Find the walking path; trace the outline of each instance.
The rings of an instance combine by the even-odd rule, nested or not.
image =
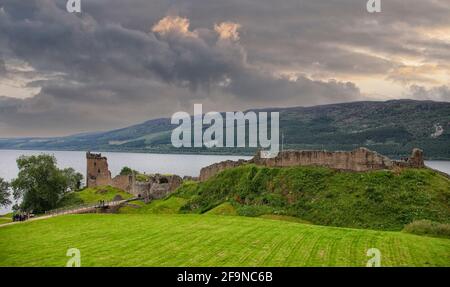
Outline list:
[[[137,200],[140,198],[132,198],[132,199],[113,201],[105,202],[102,204],[97,204],[80,206],[63,209],[58,209],[49,211],[44,215],[31,218],[25,221],[19,221],[2,224],[1,223],[0,228],[3,227],[16,224],[39,220],[46,219],[57,216],[72,214],[76,214],[91,213],[96,212],[97,209],[101,209],[119,206],[125,203]]]

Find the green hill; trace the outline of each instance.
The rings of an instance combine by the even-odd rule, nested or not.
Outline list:
[[[276,111],[280,113],[280,128],[284,138],[285,148],[304,149],[351,150],[362,146],[394,158],[409,156],[412,148],[417,147],[423,149],[427,158],[450,159],[450,103],[446,102],[403,100],[396,100],[383,102],[357,102],[307,107],[273,108],[263,109],[268,112]],[[84,134],[55,138],[30,138],[0,139],[0,149],[74,150],[125,151],[163,153],[218,153],[225,154],[234,153],[253,155],[255,149],[236,149],[222,148],[208,149],[188,148],[176,149],[171,144],[171,131],[177,126],[171,125],[170,118],[152,120],[136,125],[111,131]]]
[[[154,200],[150,202],[151,203],[146,204],[142,201],[135,201],[128,205],[120,208],[119,213],[126,214],[135,214],[133,213],[142,214],[173,214],[178,213],[180,208],[186,203],[186,199],[176,197],[172,196],[166,199]]]
[[[97,203],[102,200],[105,201],[111,201],[117,198],[128,199],[133,197],[132,195],[120,189],[109,186],[101,186],[103,187],[85,188],[80,191],[70,193],[66,195],[62,198],[58,204],[58,208],[65,207],[75,206],[83,204],[90,204]]]
[[[291,216],[316,224],[333,226],[390,230],[402,230],[405,224],[418,220],[425,219],[443,223],[450,223],[450,179],[429,169],[406,169],[399,172],[391,171],[375,171],[362,173],[342,172],[326,168],[314,167],[270,168],[251,165],[246,165],[224,171],[204,182],[190,182],[182,185],[173,196],[185,198],[188,202],[179,209],[185,213],[205,213],[225,203],[234,207],[235,213],[246,216],[276,215]]]
[[[68,248],[79,248],[82,266],[362,266],[371,258],[365,255],[369,248],[376,248],[381,251],[381,266],[450,266],[450,240],[424,237],[401,233],[317,226],[274,220],[233,216],[193,215],[115,215],[88,214],[63,216],[15,225],[0,228],[0,266],[64,266],[69,259],[66,255]]]

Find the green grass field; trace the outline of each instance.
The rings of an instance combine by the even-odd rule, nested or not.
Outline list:
[[[12,222],[12,219],[7,217],[0,217],[0,225],[3,224]]]
[[[81,266],[365,266],[368,259],[365,252],[370,248],[377,248],[382,252],[381,266],[450,266],[450,239],[424,237],[403,233],[316,226],[277,220],[232,216],[167,214],[163,215],[141,214],[87,214],[63,216],[19,224],[0,228],[0,266],[64,266],[69,258],[65,255],[69,248],[78,248],[81,253]]]

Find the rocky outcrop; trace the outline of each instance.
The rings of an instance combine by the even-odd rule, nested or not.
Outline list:
[[[362,172],[373,170],[400,168],[419,168],[424,167],[423,152],[418,149],[414,149],[410,158],[403,161],[394,161],[378,153],[365,148],[359,148],[353,151],[339,151],[335,152],[325,151],[312,151],[290,150],[280,152],[275,158],[261,158],[259,152],[252,160],[228,161],[220,162],[201,169],[200,176],[200,180],[204,181],[218,173],[226,169],[231,168],[250,163],[262,166],[273,167],[313,166],[321,166],[339,170]]]

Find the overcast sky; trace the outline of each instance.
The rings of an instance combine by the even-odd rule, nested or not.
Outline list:
[[[193,103],[203,103],[205,112],[214,110],[225,111],[264,107],[303,106],[361,100],[384,100],[400,98],[429,99],[450,102],[450,6],[448,0],[382,0],[382,13],[370,14],[366,11],[366,0],[154,0],[81,0],[83,14],[71,14],[66,11],[66,0],[0,0],[0,137],[65,135],[82,132],[113,129],[159,117],[169,117],[177,111],[193,112]]]

